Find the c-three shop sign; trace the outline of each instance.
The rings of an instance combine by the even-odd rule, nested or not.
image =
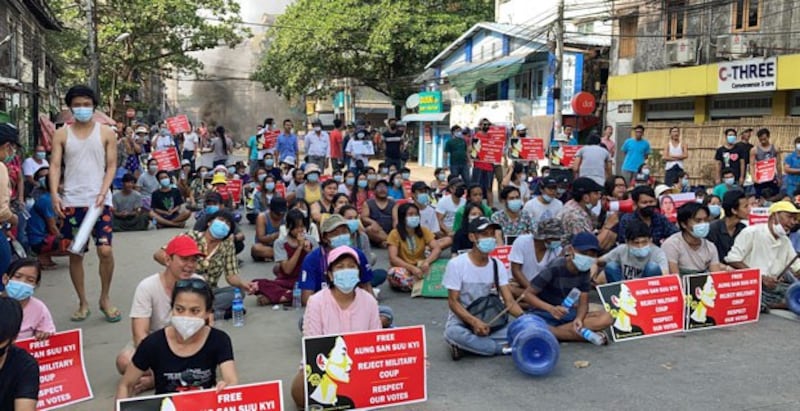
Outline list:
[[[760,58],[718,63],[718,93],[738,93],[747,92],[770,91],[776,90],[777,78],[777,62],[775,57],[769,58]]]

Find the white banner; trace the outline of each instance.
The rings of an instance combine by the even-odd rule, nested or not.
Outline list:
[[[718,63],[718,94],[766,91],[771,91],[776,90],[777,78],[777,61],[775,57],[761,58]]]

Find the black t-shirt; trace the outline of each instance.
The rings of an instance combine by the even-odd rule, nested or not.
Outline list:
[[[747,143],[743,141],[738,141],[734,146],[734,148],[738,149],[741,155],[744,156],[744,159],[746,166],[750,164],[750,152],[754,145]]]
[[[399,158],[401,154],[401,147],[403,140],[403,132],[396,128],[395,131],[387,130],[383,132],[383,139],[385,143],[386,149],[385,156],[388,158]]]
[[[216,371],[219,364],[234,359],[230,337],[224,332],[214,328],[210,328],[210,332],[201,349],[193,355],[188,357],[180,357],[174,354],[169,347],[164,329],[155,332],[146,337],[138,347],[132,359],[132,363],[141,370],[153,369],[155,383],[155,394],[160,394],[212,388],[217,384]]]
[[[742,162],[745,162],[745,157],[750,156],[743,154],[740,148],[736,146],[729,148],[722,146],[717,149],[715,156],[715,160],[721,162],[722,164],[721,170],[727,168],[731,168],[737,182],[737,184],[741,177],[741,171],[740,169]]]
[[[173,188],[166,192],[159,189],[153,192],[151,198],[151,208],[167,211],[174,207],[182,205],[184,202],[183,198],[177,188]]]
[[[12,344],[8,349],[7,357],[0,371],[0,410],[13,410],[15,399],[27,399],[38,400],[39,382],[39,367],[35,359],[26,351]]]
[[[589,272],[574,274],[567,269],[565,257],[561,257],[553,261],[531,281],[533,288],[538,291],[537,296],[542,300],[554,306],[561,305],[563,301],[569,294],[572,288],[577,288],[582,292],[590,292],[590,276]]]

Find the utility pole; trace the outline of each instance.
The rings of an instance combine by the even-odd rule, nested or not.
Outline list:
[[[86,0],[87,8],[87,14],[89,26],[88,51],[90,64],[89,71],[90,84],[89,85],[94,91],[98,102],[102,105],[102,101],[99,84],[100,57],[97,45],[97,17],[95,0]]]
[[[555,28],[555,39],[556,43],[555,50],[555,82],[553,91],[554,105],[554,138],[562,129],[562,110],[563,106],[562,97],[563,67],[564,31],[564,0],[559,0],[558,9],[558,15]]]

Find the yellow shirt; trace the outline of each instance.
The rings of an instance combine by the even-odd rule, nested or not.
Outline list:
[[[425,246],[435,239],[434,235],[425,227],[421,227],[423,237],[421,238],[415,235],[412,230],[408,230],[410,235],[404,242],[397,229],[393,229],[390,233],[387,239],[387,243],[398,247],[398,257],[409,264],[415,265],[425,259]]]

